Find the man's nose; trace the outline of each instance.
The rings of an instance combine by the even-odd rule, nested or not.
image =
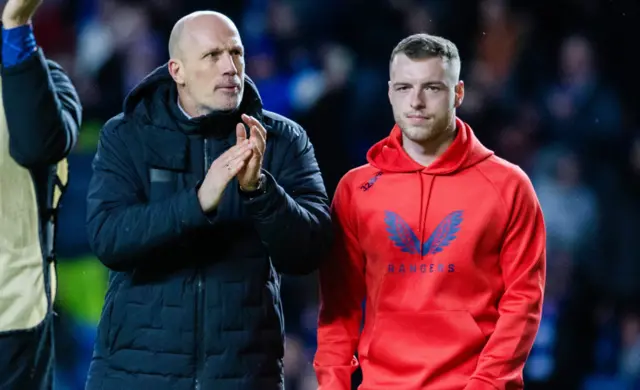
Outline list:
[[[222,69],[223,74],[228,75],[236,75],[238,72],[237,68],[234,62],[233,56],[228,53],[224,53],[221,59],[220,60],[220,65]]]
[[[424,108],[426,104],[425,105],[424,97],[421,90],[417,90],[411,94],[411,101],[410,103],[412,108],[415,109],[419,109]]]

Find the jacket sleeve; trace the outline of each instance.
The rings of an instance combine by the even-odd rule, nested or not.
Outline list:
[[[54,164],[65,158],[77,142],[79,129],[81,124],[82,109],[76,90],[68,77],[59,65],[45,59],[41,50],[37,50],[26,60],[14,66],[2,68],[2,87],[3,101],[10,139],[9,145],[10,156],[19,164],[28,168],[39,166]]]
[[[508,199],[513,199],[508,224],[500,254],[500,262],[502,270],[505,290],[498,306],[499,318],[495,328],[480,356],[476,370],[465,390],[502,390],[523,388],[523,369],[534,342],[540,324],[546,272],[546,236],[543,215],[532,185],[524,173],[520,171],[520,178]]]
[[[354,355],[359,341],[362,316],[362,305],[366,294],[365,271],[365,258],[357,237],[351,218],[353,214],[348,186],[346,186],[343,179],[338,185],[332,207],[332,214],[335,239],[329,258],[321,264],[319,272],[320,290],[320,304],[317,340],[318,346],[314,361],[314,367],[320,390],[351,390],[351,376],[358,366],[358,362]]]
[[[97,152],[93,162],[93,174],[89,185],[87,199],[87,220],[88,240],[92,250],[104,265],[113,270],[120,271],[128,271],[144,265],[145,260],[151,262],[158,257],[154,255],[188,232],[191,228],[209,224],[209,220],[202,210],[197,197],[197,188],[188,189],[161,201],[147,202],[144,195],[142,182],[136,171],[129,149],[120,136],[120,129],[126,129],[126,124],[116,117],[108,122],[101,132]]]
[[[266,178],[266,192],[254,198],[245,198],[245,205],[254,222],[256,228],[278,272],[286,274],[307,274],[316,270],[320,260],[329,247],[331,239],[331,225],[329,211],[329,203],[320,170],[315,157],[313,147],[304,131],[300,131],[285,154],[282,172],[277,182],[270,173],[264,171]]]

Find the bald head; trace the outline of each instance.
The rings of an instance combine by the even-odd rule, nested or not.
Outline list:
[[[196,11],[181,18],[174,26],[171,32],[169,42],[169,54],[170,58],[181,59],[183,51],[187,50],[191,39],[184,39],[197,34],[211,30],[222,32],[233,32],[239,35],[237,28],[231,19],[221,13],[213,11]]]
[[[192,116],[205,115],[213,111],[236,109],[240,104],[244,90],[244,49],[237,27],[228,17],[220,13],[211,11],[199,11],[181,18],[175,25],[171,33],[169,44],[170,58],[168,64],[169,72],[176,83],[180,102],[185,110]]]

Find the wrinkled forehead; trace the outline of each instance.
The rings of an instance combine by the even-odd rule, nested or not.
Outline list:
[[[184,50],[192,54],[196,54],[205,55],[211,52],[217,51],[221,52],[242,49],[243,45],[238,30],[232,25],[216,20],[209,20],[203,18],[200,20],[194,20],[187,30],[183,41],[181,42],[184,46]]]

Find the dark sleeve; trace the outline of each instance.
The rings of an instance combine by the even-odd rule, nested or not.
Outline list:
[[[87,227],[89,244],[92,250],[104,265],[111,269],[119,271],[127,271],[154,261],[158,251],[184,235],[192,228],[210,223],[201,208],[197,196],[197,188],[193,188],[176,193],[171,197],[160,201],[146,202],[142,181],[136,172],[134,162],[128,148],[121,137],[121,131],[131,131],[123,127],[127,124],[118,119],[111,119],[101,131],[97,153],[93,162],[93,173],[89,186],[87,198]]]
[[[269,253],[278,272],[288,274],[309,274],[318,268],[320,259],[330,247],[332,231],[328,199],[320,170],[315,157],[313,147],[303,130],[293,142],[284,156],[283,171],[277,182],[272,175],[266,172],[266,192],[259,196],[245,201],[246,207],[253,219],[259,234]]]
[[[66,157],[77,141],[79,128],[81,123],[82,108],[74,87],[60,66],[45,59],[40,49],[20,64],[2,69],[2,91],[3,101],[10,139],[9,144],[10,155],[19,164],[29,168],[56,163]]]

